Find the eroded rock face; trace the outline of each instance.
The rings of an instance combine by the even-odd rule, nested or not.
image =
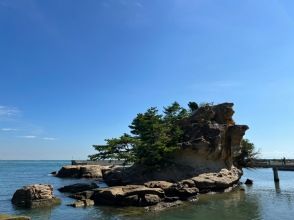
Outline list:
[[[69,166],[64,166],[60,169],[56,175],[57,177],[66,178],[102,178],[102,174],[103,166],[97,165],[67,165]]]
[[[59,199],[53,196],[53,187],[52,185],[44,184],[35,184],[33,185],[29,185],[17,190],[14,194],[12,199],[12,203],[17,206],[21,207],[30,208],[42,207],[55,205],[60,203]]]

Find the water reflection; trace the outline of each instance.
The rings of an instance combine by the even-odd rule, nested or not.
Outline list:
[[[275,188],[276,193],[279,193],[277,194],[281,193],[280,183],[279,182],[275,182],[274,180]]]
[[[201,220],[214,219],[223,220],[238,219],[242,220],[249,219],[261,219],[260,202],[257,196],[250,196],[249,199],[245,192],[237,189],[234,192],[210,195],[201,195],[197,203],[185,203],[183,206],[156,213],[145,212],[143,208],[125,208],[103,207],[97,207],[96,214],[94,209],[91,212],[91,219],[105,219],[128,220],[152,220],[156,219],[163,220],[198,219]]]

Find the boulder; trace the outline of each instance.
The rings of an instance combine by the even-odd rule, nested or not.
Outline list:
[[[53,196],[53,187],[52,185],[44,184],[36,184],[32,185],[29,185],[17,190],[14,194],[12,199],[12,203],[17,206],[22,207],[29,208],[33,208],[49,206],[60,204],[60,199],[57,198]]]
[[[58,172],[56,175],[57,177],[66,178],[102,178],[102,171],[103,167],[99,165],[66,165],[68,166],[63,166]]]
[[[226,169],[222,169],[220,172],[216,173],[207,173],[201,174],[195,177],[191,178],[194,182],[196,187],[201,191],[199,192],[212,191],[222,191],[226,189],[227,188],[231,187],[238,182],[242,174],[241,170],[238,169],[232,166],[231,170]]]
[[[198,188],[194,187],[188,187],[179,183],[175,184],[174,184],[170,187],[166,189],[165,190],[165,194],[169,197],[176,197],[180,199],[181,200],[188,200],[189,198],[197,196],[197,195],[199,192]]]
[[[94,194],[93,194],[92,198],[96,204],[104,205],[127,206],[145,206],[157,204],[159,202],[164,198],[164,191],[159,188],[149,188],[145,186],[141,185],[129,185],[127,186],[118,186],[98,189],[94,190]]]
[[[165,181],[150,181],[144,184],[146,187],[153,188],[161,188],[165,193],[166,198],[165,201],[171,201],[179,199],[180,200],[186,200],[189,198],[197,195],[199,191],[195,186],[195,184],[193,180],[185,180],[178,183],[172,183]]]
[[[84,191],[94,189],[100,187],[95,183],[78,183],[76,184],[68,185],[58,189],[60,192],[64,192],[75,193]]]

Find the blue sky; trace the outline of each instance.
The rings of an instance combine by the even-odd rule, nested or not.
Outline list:
[[[294,158],[293,144],[294,106],[294,1],[254,0],[241,1],[179,0],[106,0],[68,1],[0,0],[0,159],[86,159],[87,155],[94,153],[91,145],[101,143],[106,138],[118,136],[124,132],[128,132],[128,126],[137,113],[143,111],[152,106],[162,107],[176,101],[185,106],[188,101],[221,103],[227,101],[235,103],[235,119],[237,123],[250,125],[250,129],[246,135],[261,151],[263,157],[280,158],[284,156]]]

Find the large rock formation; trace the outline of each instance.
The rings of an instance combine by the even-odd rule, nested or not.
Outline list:
[[[49,206],[55,205],[60,203],[59,199],[53,196],[53,187],[52,185],[44,184],[35,184],[33,185],[29,185],[17,190],[14,194],[12,199],[12,203],[17,206],[22,207],[29,208],[33,208]]]
[[[237,182],[243,173],[234,166],[235,159],[241,152],[241,141],[248,127],[247,125],[236,125],[232,117],[234,113],[233,108],[233,103],[224,103],[217,105],[205,105],[194,111],[190,117],[183,120],[180,123],[184,131],[184,141],[180,144],[180,149],[174,153],[174,163],[168,167],[160,170],[147,170],[137,164],[129,168],[124,168],[118,167],[108,171],[104,172],[103,177],[106,183],[112,186],[117,185],[138,184],[142,184],[148,181],[155,180],[160,180],[164,181],[177,182],[188,179],[197,178],[201,183],[204,173],[208,182],[199,185],[201,189],[204,184],[206,188],[219,190],[231,186]],[[209,185],[208,180],[211,179],[212,184]]]
[[[183,201],[196,201],[198,193],[204,193],[212,191],[224,192],[236,185],[242,175],[242,171],[235,162],[235,158],[239,156],[241,152],[241,141],[245,132],[249,127],[245,125],[236,125],[232,117],[234,113],[232,103],[225,103],[217,105],[204,105],[192,113],[190,117],[181,121],[180,124],[184,132],[184,141],[179,144],[179,149],[173,154],[173,163],[168,167],[152,170],[141,165],[135,164],[130,167],[115,166],[113,167],[100,167],[99,165],[95,167],[86,166],[68,166],[64,167],[58,172],[57,176],[64,177],[85,177],[84,170],[88,170],[86,177],[99,177],[103,176],[103,180],[111,187],[106,188],[92,189],[71,195],[71,197],[80,200],[71,205],[75,207],[86,206],[89,200],[91,205],[93,200],[96,205],[137,206],[154,206],[146,210],[154,211],[161,210],[170,207],[181,205]]]

